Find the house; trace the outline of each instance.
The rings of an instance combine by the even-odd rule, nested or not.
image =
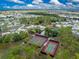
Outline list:
[[[28,28],[26,29],[38,28],[42,30],[46,29],[45,28],[45,26],[37,25],[31,25],[26,27]]]
[[[74,24],[72,28],[72,32],[75,37],[79,38],[79,24],[77,23],[75,24]]]

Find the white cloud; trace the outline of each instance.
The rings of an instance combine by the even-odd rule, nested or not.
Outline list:
[[[43,0],[33,0],[33,2],[31,3],[35,4],[39,4],[43,2]]]
[[[12,6],[11,9],[26,9],[27,8],[26,4],[25,6],[14,5],[16,6]]]
[[[20,0],[8,0],[8,1],[20,4],[24,4],[24,2]]]
[[[60,5],[65,6],[62,2],[61,4],[58,0],[50,0],[49,4],[50,3],[54,5]]]
[[[74,3],[69,2],[67,4],[66,2],[66,7],[70,8],[75,6],[72,4]]]
[[[33,5],[32,4],[28,4],[27,7],[33,7]]]
[[[33,0],[33,2],[32,2],[33,4],[26,4],[21,6],[21,5],[7,6],[5,5],[5,7],[4,8],[10,8],[10,9],[68,9],[68,8],[78,8],[79,7],[79,5],[75,5],[72,3],[74,0],[71,0],[71,1],[66,3],[66,5],[64,5],[63,3],[59,2],[59,0],[50,0],[50,2],[49,3],[51,3],[51,4],[45,4],[45,3],[43,3],[43,0]],[[20,0],[7,0],[12,2],[15,2],[16,3],[24,4],[24,2]],[[75,0],[76,2],[77,0]],[[79,0],[78,1],[79,1]]]
[[[72,0],[72,2],[79,2],[79,0]]]
[[[9,6],[3,6],[3,8],[12,8]]]
[[[66,3],[66,5],[72,6],[74,4],[70,2],[71,3]]]
[[[42,9],[42,6],[29,4],[27,5],[21,6],[17,5],[11,6],[4,6],[4,8],[15,9]]]
[[[66,4],[67,7],[71,7],[75,8],[75,7],[79,6],[78,3],[79,5],[79,0],[68,0],[68,2]],[[73,4],[74,1],[76,4]]]

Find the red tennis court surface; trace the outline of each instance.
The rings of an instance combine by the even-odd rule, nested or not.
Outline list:
[[[48,39],[49,38],[44,36],[37,34],[34,36],[33,37],[29,42],[31,44],[38,45],[36,46],[42,47],[45,42],[47,42]]]
[[[50,56],[54,57],[58,48],[59,44],[59,42],[58,41],[50,40],[46,42],[42,48],[42,51],[41,52],[45,54],[49,54]]]

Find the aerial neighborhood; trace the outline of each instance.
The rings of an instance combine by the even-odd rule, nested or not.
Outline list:
[[[51,58],[58,59],[64,59],[66,54],[66,59],[73,59],[77,58],[78,59],[79,57],[79,51],[78,53],[79,47],[78,48],[79,44],[79,20],[78,16],[79,17],[77,13],[75,12],[76,13],[70,12],[72,13],[68,12],[60,12],[48,10],[49,11],[45,10],[27,10],[23,11],[25,10],[19,11],[21,10],[18,10],[14,11],[1,11],[0,14],[0,58],[3,59],[13,59],[11,58],[18,59],[18,58],[25,59],[33,59],[31,58],[36,59],[34,58],[39,59],[37,58],[44,59],[42,58],[46,59],[50,59],[48,58],[53,59]],[[4,56],[6,57],[3,57]]]

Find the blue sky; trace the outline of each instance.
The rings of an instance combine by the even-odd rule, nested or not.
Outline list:
[[[51,9],[51,8],[54,9],[74,9],[78,10],[79,8],[79,0],[0,0],[0,9],[46,9],[44,8]]]

